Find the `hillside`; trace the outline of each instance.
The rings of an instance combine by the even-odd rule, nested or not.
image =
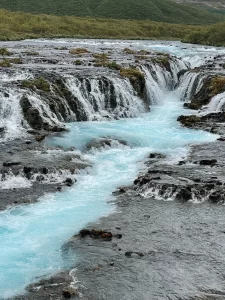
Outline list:
[[[177,24],[170,24],[150,21],[128,20],[109,19],[83,18],[68,16],[35,15],[35,14],[20,12],[11,12],[4,10],[0,10],[0,40],[15,40],[29,38],[37,38],[44,37],[48,38],[55,37],[102,38],[144,39],[181,39],[194,32],[202,30],[202,26],[198,26]]]
[[[224,9],[225,11],[225,0],[172,0],[176,2],[176,3],[187,4],[196,5],[200,7],[216,9]]]
[[[38,0],[40,1],[32,0],[0,0],[0,8],[2,8],[14,11],[21,11],[35,13],[41,13],[55,15],[72,15],[82,17],[99,17],[104,18],[125,19],[148,20],[174,23],[197,24],[206,24],[215,23],[224,20],[221,15],[213,14],[210,13],[201,9],[195,8],[185,5],[176,3],[170,0],[90,0]]]
[[[201,30],[196,31],[192,32],[187,36],[184,39],[185,42],[195,43],[196,44],[201,44],[219,46],[225,46],[225,23],[220,23],[222,24],[218,24],[205,27],[206,28],[202,27]]]

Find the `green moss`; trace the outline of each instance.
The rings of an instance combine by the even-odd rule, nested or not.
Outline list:
[[[211,92],[210,96],[212,97],[225,91],[225,77],[223,76],[220,76],[216,77],[211,80],[211,84],[210,84],[209,88]]]
[[[133,50],[129,48],[124,48],[124,52],[128,54],[136,54],[136,51]]]
[[[144,74],[139,70],[135,68],[121,68],[120,70],[120,74],[121,76],[129,78],[131,80],[143,80],[144,78]]]
[[[195,115],[185,116],[181,115],[183,116],[178,117],[178,119],[177,120],[183,124],[183,125],[187,127],[192,127],[196,125],[194,124],[201,122],[202,118],[201,120],[201,117]]]
[[[111,69],[120,70],[121,68],[121,66],[114,61],[110,62],[108,62],[105,66]]]
[[[138,54],[141,55],[147,55],[152,54],[148,51],[144,50],[142,50],[138,51]]]
[[[121,68],[120,71],[120,75],[129,79],[134,89],[140,97],[144,98],[145,94],[145,78],[143,73],[139,70],[134,67],[129,67],[131,68]]]
[[[100,60],[104,61],[109,59],[109,56],[107,54],[103,53],[99,54],[100,53],[95,53],[97,54],[93,54],[93,56],[96,60]]]
[[[78,65],[82,65],[83,64],[81,60],[77,60],[73,62],[75,63],[73,64]]]
[[[9,49],[4,48],[0,48],[0,55],[4,57],[5,56],[11,56],[13,53],[8,50]]]
[[[12,66],[12,65],[8,59],[4,59],[0,61],[0,67],[2,67],[7,68]]]
[[[81,54],[90,53],[87,49],[83,48],[72,48],[74,49],[70,49],[69,52],[69,53],[73,55],[77,55]]]
[[[24,88],[34,89],[36,88],[43,91],[48,92],[50,91],[50,84],[42,77],[40,77],[40,78],[28,80],[23,80],[21,84],[21,87]]]

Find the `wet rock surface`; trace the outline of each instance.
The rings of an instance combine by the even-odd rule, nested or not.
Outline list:
[[[32,203],[38,200],[38,198],[46,193],[59,191],[63,188],[72,186],[76,181],[75,177],[77,172],[80,170],[91,166],[89,162],[84,159],[78,151],[65,151],[61,149],[52,148],[43,143],[37,142],[33,136],[27,144],[27,140],[20,140],[20,139],[0,144],[0,210],[16,205]]]

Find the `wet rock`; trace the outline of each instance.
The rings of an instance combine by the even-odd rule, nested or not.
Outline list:
[[[4,162],[3,165],[5,167],[7,167],[19,165],[21,164],[21,162],[11,161],[13,162],[8,161],[6,162]]]
[[[63,182],[64,184],[65,182],[66,186],[71,187],[74,183],[74,181],[70,178],[65,178],[67,179]]]
[[[66,299],[69,299],[73,297],[79,296],[79,294],[77,290],[71,287],[67,287],[69,288],[64,288],[62,292],[62,296]]]
[[[4,133],[5,129],[5,127],[0,127],[0,134],[3,133]]]
[[[102,238],[106,240],[111,240],[113,236],[111,232],[106,232],[101,234],[101,238]]]
[[[86,229],[84,229],[80,231],[79,234],[80,237],[83,238],[87,236],[88,236],[95,239],[100,239],[100,238],[107,241],[111,240],[113,236],[111,232],[104,231],[102,230],[94,229],[90,230]]]
[[[215,159],[203,159],[205,160],[200,160],[199,163],[201,165],[210,165],[211,166],[216,164],[217,162],[217,160]]]
[[[115,234],[115,237],[119,239],[123,238],[122,237],[122,234]]]
[[[94,149],[92,148],[99,149],[107,146],[109,147],[113,147],[113,145],[127,145],[127,142],[122,140],[117,139],[105,138],[102,138],[98,139],[94,139],[86,145],[85,149],[88,150]]]
[[[189,188],[184,188],[180,189],[176,196],[177,201],[178,200],[187,201],[191,200],[192,196],[191,189]]]
[[[141,186],[146,184],[153,180],[159,180],[162,178],[158,177],[154,177],[147,175],[143,175],[145,176],[141,176],[137,178],[134,182],[134,185],[139,185]]]
[[[216,140],[218,141],[223,141],[221,142],[225,141],[225,137],[221,137]]]
[[[128,251],[126,252],[125,253],[126,258],[127,257],[131,257],[133,252],[132,251]]]
[[[46,136],[47,135],[39,135],[41,134],[35,136],[36,141],[40,142],[44,140]]]
[[[88,235],[89,237],[91,234],[90,230],[86,229],[82,229],[79,233],[82,238]]]
[[[149,158],[154,159],[164,159],[166,156],[160,153],[150,153]]]
[[[201,122],[201,117],[195,115],[187,116],[182,115],[178,117],[177,120],[178,121],[182,123],[182,125],[186,126],[187,127],[194,127],[196,124],[197,123]]]
[[[224,202],[225,198],[225,195],[220,191],[216,191],[212,193],[209,197],[209,201],[213,203]]]

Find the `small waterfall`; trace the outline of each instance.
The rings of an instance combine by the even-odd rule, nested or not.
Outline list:
[[[225,92],[223,92],[213,97],[208,105],[202,107],[202,111],[201,114],[205,114],[213,112],[216,112],[225,111]]]
[[[9,88],[5,88],[4,91],[0,91],[0,126],[1,130],[0,135],[0,141],[2,141],[14,139],[20,136],[25,136],[25,130],[22,123],[23,118],[22,114],[22,110],[20,104],[20,100],[22,95],[16,91]]]
[[[66,79],[66,86],[78,103],[77,106],[76,118],[78,121],[85,120],[91,121],[127,117],[136,117],[137,115],[146,111],[143,101],[136,94],[129,80],[118,78],[106,78],[102,77],[89,79],[90,78],[81,79],[70,77]]]
[[[188,69],[187,68],[187,64],[186,64],[180,60],[175,58],[172,58],[168,60],[169,65],[168,68],[160,64],[151,64],[143,66],[142,65],[142,70],[143,70],[146,76],[146,85],[147,95],[150,102],[150,104],[157,104],[161,102],[163,98],[163,94],[167,91],[173,90],[178,81],[178,73],[182,70]]]
[[[188,72],[187,72],[180,78],[178,86],[176,90],[177,97],[178,96],[181,100],[182,101],[189,102],[193,96],[199,92],[207,75],[203,75],[202,73],[194,72],[190,72],[192,71]]]

